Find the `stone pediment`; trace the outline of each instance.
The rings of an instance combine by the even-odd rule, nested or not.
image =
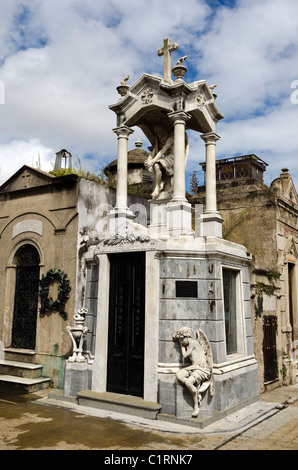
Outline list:
[[[278,198],[280,198],[288,203],[293,207],[297,209],[298,207],[298,198],[295,186],[291,177],[286,168],[285,168],[279,178],[275,179],[271,184],[271,188],[276,194]]]
[[[292,180],[291,178],[288,182],[288,184],[284,185],[283,192],[282,196],[288,200],[295,206],[297,207],[298,205],[298,199],[296,190]]]
[[[192,117],[186,122],[186,129],[191,129],[203,133],[215,132],[217,122],[224,117],[215,104],[215,96],[208,84],[203,80],[188,84],[182,80],[177,80],[170,84],[161,78],[147,74],[143,74],[128,90],[127,94],[121,98],[118,102],[108,107],[117,114],[117,126],[125,125],[129,127],[137,126],[140,127],[150,142],[154,144],[154,134],[153,129],[156,124],[160,125],[164,128],[173,129],[173,123],[168,114],[175,111],[184,111]]]
[[[52,183],[54,176],[40,170],[24,165],[21,169],[20,169],[0,187],[0,194],[5,193],[27,189],[47,185]]]

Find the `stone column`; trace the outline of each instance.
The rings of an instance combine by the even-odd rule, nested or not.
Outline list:
[[[202,236],[206,236],[210,235],[215,236],[222,237],[222,224],[223,220],[217,211],[216,184],[216,143],[221,137],[214,132],[210,132],[200,136],[205,143],[206,151],[205,187],[206,189],[206,203],[205,212],[202,217],[201,234]]]
[[[186,157],[185,153],[186,149],[185,144],[185,123],[191,116],[183,111],[179,111],[168,114],[174,124],[174,164],[173,187],[173,192],[171,201],[167,204],[167,230],[169,235],[176,237],[193,235],[191,223],[191,206],[187,201],[185,195],[185,173]]]
[[[172,120],[174,124],[174,171],[173,192],[172,201],[186,201],[185,192],[185,166],[186,162],[185,155],[185,126],[186,120],[190,119],[191,116],[183,111],[179,111],[168,114],[168,115]]]
[[[206,198],[206,206],[205,213],[213,213],[217,212],[216,191],[216,154],[215,150],[216,146],[216,142],[221,138],[216,133],[212,132],[201,136],[202,140],[204,140],[206,148],[206,165],[205,176]]]
[[[134,219],[134,214],[128,209],[127,202],[127,172],[128,138],[134,131],[127,126],[123,125],[112,130],[116,133],[118,140],[117,170],[116,204],[114,209],[109,212],[109,230],[110,234],[122,233],[125,234],[127,229],[127,219]]]
[[[128,210],[127,205],[127,164],[128,142],[128,136],[135,131],[124,125],[112,130],[117,134],[118,142],[117,168],[117,178],[116,201],[116,205],[115,210],[117,211],[124,212]]]

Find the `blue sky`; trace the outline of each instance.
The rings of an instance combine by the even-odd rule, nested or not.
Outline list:
[[[159,0],[112,0],[108,1],[88,0],[1,0],[2,11],[0,19],[0,82],[5,91],[0,108],[0,185],[24,164],[34,165],[40,157],[42,170],[51,170],[56,151],[66,147],[88,170],[100,169],[115,158],[117,149],[116,137],[112,130],[115,125],[115,116],[107,107],[118,100],[116,88],[125,75],[130,74],[129,85],[133,84],[144,72],[161,76],[163,72],[163,60],[155,54],[167,36],[179,44],[179,50],[173,53],[172,63],[183,55],[188,55],[186,82],[202,79],[217,84],[217,106],[226,117],[218,125],[218,134],[222,137],[217,145],[217,159],[252,153],[269,163],[264,181],[269,185],[280,173],[280,169],[287,166],[298,188],[297,158],[298,154],[298,106],[291,97],[295,90],[290,86],[298,77],[298,2],[294,0],[194,0],[163,2]],[[191,146],[187,167],[188,174],[200,169],[199,163],[205,159],[204,145],[198,134],[192,133],[190,137]],[[129,142],[129,149],[134,148],[134,142],[140,138],[146,147],[146,139],[137,127]]]

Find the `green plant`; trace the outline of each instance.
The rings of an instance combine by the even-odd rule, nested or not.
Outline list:
[[[268,285],[262,282],[258,282],[257,280],[255,287],[256,287],[256,294],[260,296],[261,296],[264,294],[268,295],[269,296],[273,295],[276,288],[274,285]]]
[[[276,271],[268,271],[266,274],[267,278],[270,280],[275,279],[279,279],[281,275],[281,274]]]
[[[104,168],[98,171],[91,171],[82,169],[82,167],[81,162],[79,157],[77,157],[74,166],[74,168],[68,169],[58,169],[56,170],[54,169],[48,173],[52,174],[54,176],[62,176],[70,174],[75,174],[80,177],[83,178],[96,182],[103,185],[107,185],[108,183],[108,179],[104,172]]]
[[[228,228],[227,224],[228,226],[228,222],[226,218],[226,227],[225,232],[223,236],[223,238],[228,240],[230,235],[235,228],[242,223],[244,215],[247,213],[248,209],[244,209],[236,218],[231,224]]]
[[[193,171],[192,176],[190,182],[190,191],[192,195],[196,195],[198,193],[198,189],[199,183],[197,176],[196,171]]]

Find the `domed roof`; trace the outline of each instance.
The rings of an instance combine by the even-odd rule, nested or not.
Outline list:
[[[149,152],[141,148],[143,144],[139,139],[136,143],[135,141],[136,148],[129,151],[128,154],[128,165],[143,165],[145,160],[149,157]],[[113,161],[105,167],[105,171],[107,169],[111,170],[113,167],[117,167],[117,159]]]

